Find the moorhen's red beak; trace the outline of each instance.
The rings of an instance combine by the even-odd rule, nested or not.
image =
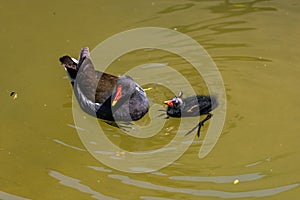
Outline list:
[[[116,91],[116,95],[112,102],[112,106],[116,106],[115,105],[122,96],[122,86],[120,85],[118,85]]]
[[[164,101],[164,104],[169,105],[167,106],[173,107],[173,105],[174,105],[172,100],[167,100],[169,101]]]

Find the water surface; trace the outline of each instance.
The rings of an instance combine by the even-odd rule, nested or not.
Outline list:
[[[0,77],[0,100],[1,104],[0,147],[1,160],[0,181],[0,199],[156,199],[249,199],[255,197],[262,199],[294,199],[299,196],[300,173],[299,146],[297,137],[300,130],[299,119],[299,82],[300,6],[297,1],[226,0],[212,1],[199,0],[183,1],[113,1],[51,1],[47,2],[33,1],[22,2],[18,1],[0,1],[1,41],[0,54],[2,70]],[[219,69],[224,81],[227,98],[227,109],[225,125],[217,144],[209,155],[203,159],[198,159],[198,152],[204,139],[207,126],[203,128],[203,133],[180,158],[170,165],[155,172],[143,174],[124,173],[103,165],[90,154],[80,140],[73,120],[72,109],[72,91],[64,70],[59,66],[58,57],[68,53],[76,58],[81,47],[88,46],[92,49],[102,41],[116,33],[130,29],[149,26],[169,28],[186,34],[200,43],[212,57]],[[115,61],[109,69],[111,73],[118,75],[124,73],[132,67],[145,63],[166,63],[183,74],[189,81],[197,93],[207,93],[207,89],[201,77],[196,76],[191,66],[177,56],[166,52],[141,50],[126,55]],[[179,121],[175,119],[170,119],[165,122],[165,129],[151,139],[136,139],[128,136],[118,129],[100,121],[100,125],[106,128],[108,137],[122,148],[133,151],[160,148],[174,138]],[[161,102],[173,96],[173,92],[158,84],[147,85],[153,89],[148,92],[152,104]],[[150,123],[147,117],[138,123],[143,126]],[[113,152],[114,157],[127,156],[120,152]],[[18,94],[16,100],[9,95],[13,90]],[[174,80],[167,74],[162,75],[167,79]],[[241,182],[237,184],[233,183],[237,178]],[[133,77],[140,80],[144,77]]]

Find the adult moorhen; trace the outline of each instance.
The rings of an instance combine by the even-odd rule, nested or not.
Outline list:
[[[198,128],[197,135],[200,136],[200,130],[204,123],[208,120],[213,116],[210,112],[218,106],[218,102],[216,97],[215,96],[211,96],[199,95],[188,97],[182,100],[183,92],[180,92],[178,96],[176,96],[173,98],[164,102],[167,106],[168,106],[166,111],[168,116],[177,118],[184,117],[190,117],[203,115],[207,115],[205,119],[199,122],[200,123],[185,135],[192,133],[196,128]]]
[[[112,121],[133,121],[138,120],[144,116],[148,111],[149,104],[146,94],[142,88],[130,77],[125,75],[119,77],[95,70],[90,57],[89,49],[86,47],[81,50],[79,62],[69,56],[64,56],[59,59],[62,64],[65,68],[71,80],[75,95],[82,109],[87,113],[101,119]]]

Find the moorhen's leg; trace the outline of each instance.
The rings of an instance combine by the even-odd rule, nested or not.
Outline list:
[[[210,119],[213,115],[209,113],[204,120],[200,121],[198,125],[199,127],[197,133],[198,137],[200,137],[200,131],[201,127],[205,124],[203,123]]]
[[[206,118],[199,122],[199,124],[197,125],[191,130],[187,133],[185,134],[187,135],[194,131],[197,127],[198,129],[197,133],[198,137],[200,137],[200,133],[201,127],[205,124],[203,123],[210,119],[213,115],[214,114],[208,113],[208,116],[207,114]]]

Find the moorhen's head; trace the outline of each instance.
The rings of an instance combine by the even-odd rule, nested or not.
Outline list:
[[[184,92],[180,91],[179,95],[174,97],[175,98],[169,99],[171,100],[164,101],[164,105],[165,104],[172,108],[179,108],[183,103],[183,101],[181,97],[182,97],[183,93]]]
[[[72,58],[71,57],[66,55],[67,56],[62,56],[64,57],[59,58],[59,60],[61,63],[61,64],[65,69],[67,71],[70,78],[72,82],[76,79],[76,76],[78,71],[77,64],[78,66],[78,61],[76,59]]]
[[[116,82],[116,86],[113,91],[112,94],[112,105],[113,107],[117,105],[122,105],[122,103],[129,99],[136,89],[136,84],[132,78],[128,76],[124,75],[119,77]]]

